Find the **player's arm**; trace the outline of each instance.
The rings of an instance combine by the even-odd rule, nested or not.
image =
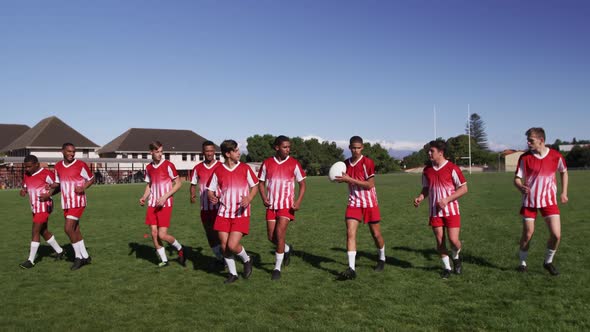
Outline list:
[[[514,180],[514,184],[517,189],[523,194],[528,194],[530,190],[531,189],[524,185],[521,178],[517,176],[515,176]]]
[[[299,189],[298,196],[294,203],[293,208],[295,211],[299,210],[302,201],[306,190],[306,182],[304,178],[302,181],[298,182],[299,186]]]
[[[219,198],[216,196],[215,191],[208,189],[207,192],[208,200],[213,204],[217,204],[219,202]]]
[[[269,207],[270,205],[270,200],[269,200],[267,195],[265,181],[259,181],[258,186],[258,190],[259,190],[262,201],[265,207]]]
[[[172,189],[167,192],[159,198],[157,202],[157,206],[162,206],[165,204],[166,200],[172,196],[181,188],[182,184],[180,177],[177,176],[177,177],[172,180],[173,184]]]
[[[144,207],[146,199],[149,197],[150,193],[151,184],[149,183],[147,183],[146,187],[142,196],[139,200],[139,204]]]
[[[191,183],[190,188],[190,203],[193,204],[196,202],[196,185]]]
[[[368,179],[364,181],[352,178],[347,174],[343,172],[342,176],[336,177],[336,182],[342,183],[343,182],[350,184],[356,185],[362,188],[366,189],[370,189],[374,187],[375,187],[375,183],[374,176],[369,177]]]
[[[560,173],[561,177],[562,190],[561,197],[561,203],[567,203],[569,199],[568,198],[568,186],[569,178],[567,170],[565,171]]]
[[[466,183],[457,188],[455,192],[449,196],[444,198],[442,198],[437,202],[437,206],[441,209],[444,209],[448,204],[448,203],[452,202],[456,200],[467,193],[468,191],[467,185]]]
[[[421,193],[414,199],[414,203],[413,201],[415,207],[418,207],[423,200],[428,196],[429,192],[429,188],[427,187],[423,187]]]
[[[24,186],[20,189],[19,194],[21,197],[25,197],[27,193],[27,191],[25,187]]]

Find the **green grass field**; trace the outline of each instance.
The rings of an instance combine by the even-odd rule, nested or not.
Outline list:
[[[0,192],[2,215],[0,310],[0,328],[7,330],[277,330],[590,330],[590,294],[589,255],[585,244],[590,234],[590,201],[584,192],[590,185],[590,172],[570,172],[569,204],[561,206],[563,237],[555,262],[562,274],[552,278],[542,267],[547,230],[540,218],[529,256],[529,273],[517,274],[517,245],[520,233],[519,195],[513,187],[511,174],[468,174],[469,193],[461,200],[464,273],[446,280],[439,279],[440,261],[434,249],[434,238],[427,224],[427,205],[415,209],[410,202],[420,189],[420,177],[416,175],[377,176],[377,188],[383,219],[382,225],[388,259],[384,273],[372,272],[377,254],[367,227],[359,228],[356,281],[336,281],[336,275],[347,267],[343,214],[347,198],[347,186],[329,183],[325,177],[308,177],[308,192],[296,222],[290,226],[286,239],[295,246],[295,253],[280,282],[271,282],[270,273],[274,266],[273,246],[267,241],[262,206],[258,197],[253,207],[251,234],[242,243],[255,259],[255,268],[251,279],[224,286],[225,273],[209,269],[212,258],[198,215],[198,206],[188,204],[188,182],[177,195],[170,233],[190,248],[189,261],[185,269],[174,262],[165,269],[155,268],[156,256],[150,240],[145,238],[144,211],[137,203],[144,185],[93,186],[89,191],[89,205],[82,221],[82,229],[93,263],[77,271],[70,271],[71,262],[53,260],[51,248],[42,241],[36,266],[30,270],[23,270],[17,265],[28,257],[31,222],[27,201],[14,190]],[[59,206],[50,219],[50,227],[61,244],[68,243]]]

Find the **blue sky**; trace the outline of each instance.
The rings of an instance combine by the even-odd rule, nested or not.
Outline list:
[[[33,124],[54,114],[101,146],[131,127],[189,129],[217,142],[229,137],[244,142],[248,136],[266,133],[318,138],[342,143],[354,134],[396,150],[415,150],[434,137],[433,106],[437,108],[437,135],[446,138],[464,133],[468,105],[484,119],[491,148],[525,148],[524,130],[534,125],[546,128],[549,143],[555,140],[589,139],[590,71],[590,1],[277,1],[273,0],[231,1],[0,1],[0,123]]]

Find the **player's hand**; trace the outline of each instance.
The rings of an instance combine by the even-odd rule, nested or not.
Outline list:
[[[266,207],[270,207],[271,203],[270,205],[270,200],[268,198],[264,198],[263,201],[263,205]]]
[[[156,206],[159,207],[163,207],[166,202],[168,198],[168,197],[163,196],[159,198],[158,199],[156,203]]]
[[[294,211],[298,211],[300,208],[300,204],[302,203],[298,202],[295,202],[292,207],[292,208]]]
[[[447,206],[448,203],[447,198],[441,198],[437,203],[437,207],[442,210],[443,209]]]
[[[217,196],[213,195],[208,195],[208,197],[209,201],[213,204],[217,204],[219,202],[219,198]]]
[[[567,194],[566,193],[562,193],[560,196],[561,200],[561,203],[565,204],[566,203],[567,203],[569,199],[568,198]]]
[[[25,189],[21,189],[19,192],[19,195],[22,197],[26,196],[26,192],[27,193]]]
[[[415,207],[418,207],[420,204],[424,199],[424,195],[420,194],[422,195],[419,195],[419,196],[415,198],[413,203]]]
[[[74,193],[80,194],[84,194],[85,190],[84,186],[75,186],[74,191],[76,192]]]
[[[139,200],[139,202],[140,206],[144,206],[145,204],[146,199],[145,197],[141,197]]]
[[[49,201],[51,196],[49,192],[44,192],[39,195],[39,201],[43,202],[48,201]]]
[[[524,185],[523,185],[519,187],[520,192],[526,195],[527,194],[529,194],[530,190],[530,188]]]
[[[239,205],[241,208],[245,208],[249,206],[251,201],[248,196],[243,196],[240,201]]]
[[[344,183],[349,183],[351,178],[344,172],[343,171],[341,176],[337,176],[335,177],[335,181],[339,183],[346,182]]]
[[[196,203],[196,195],[191,195],[190,199],[190,203],[192,204]]]

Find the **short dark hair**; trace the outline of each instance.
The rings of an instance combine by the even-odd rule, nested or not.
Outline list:
[[[445,154],[447,146],[446,142],[442,140],[433,140],[429,142],[429,146],[437,149],[438,150],[443,152],[443,156]]]
[[[349,144],[358,143],[364,144],[363,139],[359,136],[352,136],[349,141]]]
[[[284,142],[288,142],[290,141],[289,137],[282,135],[280,135],[276,137],[273,144],[273,148],[275,146],[279,146]]]
[[[202,144],[202,149],[204,150],[206,146],[215,146],[215,143],[209,140],[205,140]]]
[[[233,151],[237,148],[238,144],[235,140],[228,139],[223,141],[220,146],[222,154],[223,154],[225,158],[225,154]]]
[[[67,143],[63,143],[62,148],[62,150],[66,149],[69,146],[71,146],[75,148],[74,144],[69,142],[65,142]]]
[[[525,133],[527,137],[532,136],[536,136],[542,138],[544,142],[546,139],[546,137],[544,129],[540,127],[533,127],[529,129]]]
[[[150,143],[149,146],[150,151],[156,150],[163,146],[163,144],[159,141],[154,141]]]
[[[39,162],[37,157],[34,155],[29,155],[25,156],[25,157],[23,162],[25,163],[30,162],[35,163],[35,164]]]

